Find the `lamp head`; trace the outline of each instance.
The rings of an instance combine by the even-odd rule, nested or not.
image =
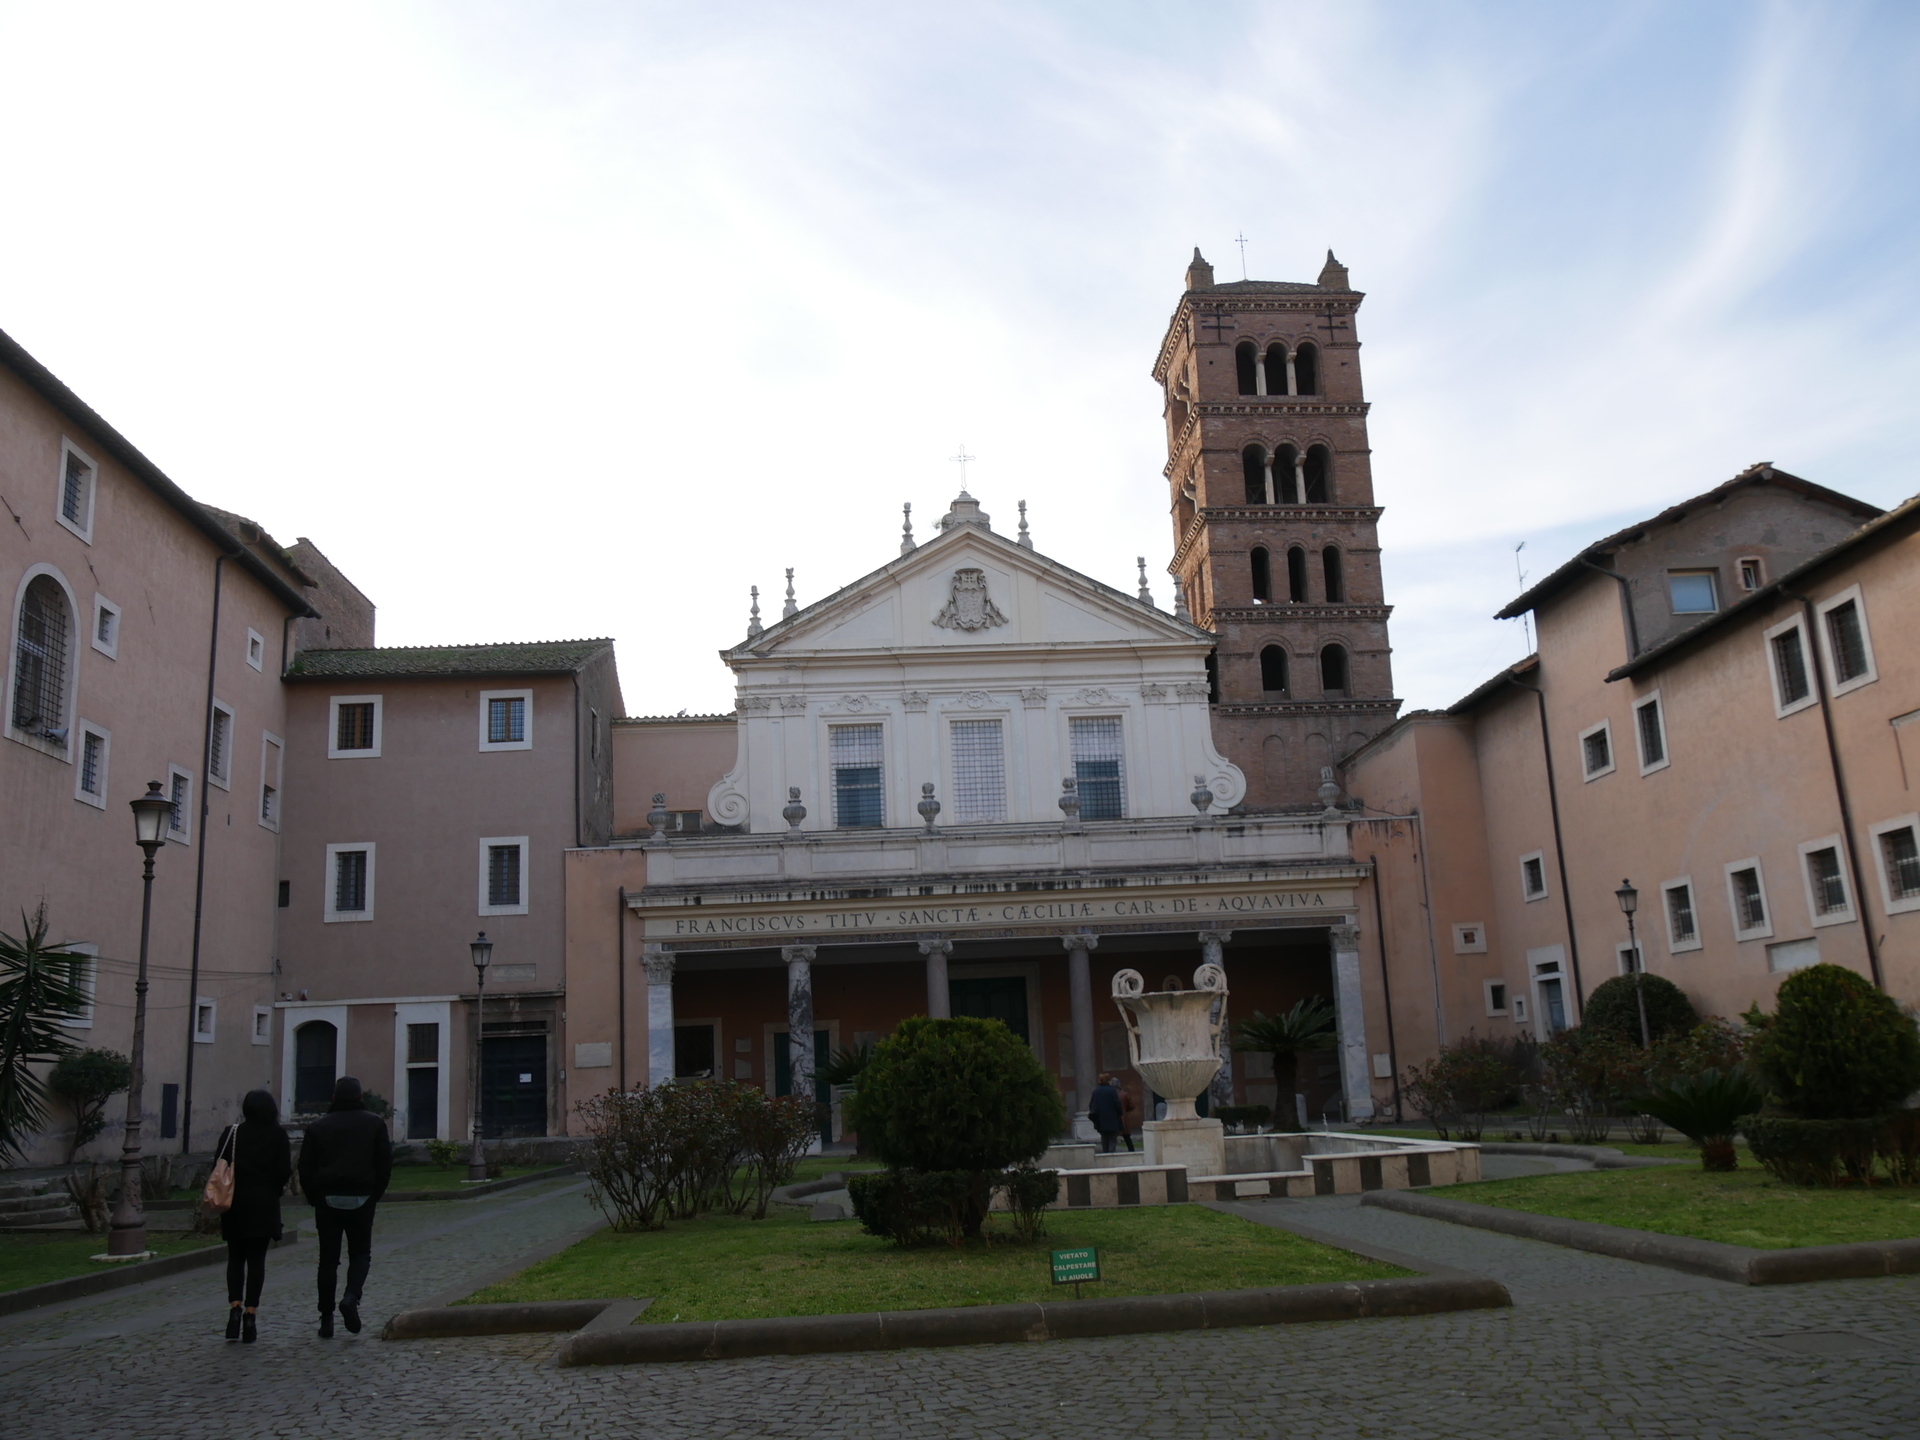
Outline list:
[[[136,826],[136,841],[150,856],[164,841],[173,821],[175,808],[170,798],[162,792],[161,781],[150,781],[147,793],[130,803]]]
[[[1637,912],[1638,892],[1631,884],[1630,880],[1623,880],[1622,886],[1615,892],[1621,911],[1630,916]]]
[[[480,931],[476,939],[470,943],[471,958],[476,971],[483,973],[490,963],[494,943],[488,940],[485,931]]]

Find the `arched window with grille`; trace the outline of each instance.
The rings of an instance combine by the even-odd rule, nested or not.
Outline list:
[[[1244,484],[1244,498],[1246,504],[1264,504],[1269,502],[1267,458],[1265,450],[1260,445],[1249,445],[1242,451]]]
[[[1315,395],[1319,393],[1318,374],[1318,348],[1311,342],[1304,342],[1298,347],[1294,357],[1294,369],[1296,393],[1300,395]]]
[[[1307,557],[1303,548],[1296,546],[1289,549],[1287,559],[1289,600],[1294,603],[1307,603],[1309,598],[1307,587]]]
[[[1320,654],[1321,681],[1323,693],[1330,695],[1344,695],[1349,687],[1349,657],[1345,647],[1336,642],[1324,647]]]
[[[74,615],[62,585],[49,574],[36,575],[23,590],[15,624],[14,684],[9,716],[14,729],[38,739],[64,742],[67,733]]]
[[[1330,503],[1332,466],[1330,449],[1325,444],[1315,444],[1308,448],[1303,466],[1305,486],[1304,503],[1315,504]]]
[[[1327,546],[1323,551],[1323,570],[1325,598],[1328,603],[1339,603],[1345,600],[1344,582],[1341,553],[1336,546]]]
[[[1253,597],[1258,602],[1270,602],[1272,597],[1271,572],[1269,552],[1265,547],[1255,547],[1251,553],[1251,576]]]
[[[1260,651],[1260,665],[1262,688],[1265,692],[1280,693],[1288,690],[1288,661],[1286,652],[1279,644],[1270,644]]]
[[[1258,352],[1252,341],[1246,341],[1237,345],[1235,353],[1238,389],[1240,395],[1254,395],[1258,393],[1257,373],[1258,367]]]

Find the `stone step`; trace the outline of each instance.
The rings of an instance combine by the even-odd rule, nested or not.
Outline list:
[[[70,1207],[70,1198],[64,1194],[33,1194],[20,1197],[0,1199],[0,1218],[25,1214],[37,1214],[45,1210]]]
[[[10,1212],[0,1213],[0,1230],[12,1230],[64,1224],[77,1221],[81,1218],[79,1210],[64,1199],[59,1199],[54,1207],[22,1212]]]
[[[51,1182],[46,1178],[30,1180],[19,1180],[0,1182],[0,1201],[22,1198],[43,1194],[47,1191]]]

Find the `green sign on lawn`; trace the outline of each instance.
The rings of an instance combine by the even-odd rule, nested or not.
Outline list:
[[[1100,1280],[1100,1274],[1097,1250],[1091,1247],[1076,1249],[1058,1250],[1051,1252],[1052,1277],[1054,1285]]]

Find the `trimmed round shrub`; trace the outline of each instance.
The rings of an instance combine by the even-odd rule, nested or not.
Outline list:
[[[1640,1014],[1633,975],[1623,975],[1603,982],[1587,998],[1582,1014],[1582,1029],[1602,1031],[1638,1046],[1641,1041]],[[1644,989],[1647,1022],[1652,1040],[1685,1036],[1700,1024],[1700,1018],[1682,990],[1668,979],[1644,973],[1639,978]]]
[[[1802,1119],[1851,1119],[1878,1116],[1895,1109],[1920,1086],[1920,1030],[1893,1000],[1856,972],[1835,964],[1819,964],[1794,972],[1779,987],[1776,1014],[1766,1018],[1753,1048],[1753,1060],[1778,1105]]]
[[[921,1171],[998,1171],[1038,1158],[1066,1124],[1059,1093],[1029,1046],[999,1021],[968,1017],[937,1019],[916,1016],[875,1047],[852,1101],[850,1119],[877,1157],[891,1168]]]

